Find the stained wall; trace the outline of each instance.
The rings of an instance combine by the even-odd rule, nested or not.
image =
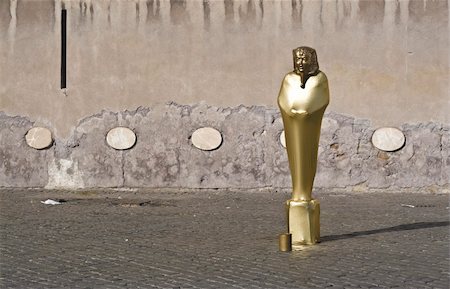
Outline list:
[[[247,0],[3,0],[0,5],[0,186],[97,187],[288,187],[289,181],[285,152],[277,141],[282,129],[276,106],[276,99],[282,78],[292,67],[291,49],[301,45],[314,47],[318,53],[320,69],[327,74],[331,91],[331,100],[322,137],[317,185],[325,187],[363,186],[371,188],[448,186],[450,160],[448,154],[450,97],[449,92],[449,1],[445,0],[316,0],[269,1]],[[380,152],[370,144],[371,133],[379,126],[399,127],[406,136],[406,144],[400,151],[391,153]],[[189,139],[192,132],[200,126],[214,126],[222,132],[224,142],[221,148],[213,152],[201,152],[192,147]],[[115,151],[106,145],[105,136],[108,130],[116,126],[128,126],[137,134],[137,145],[128,151]],[[54,145],[47,150],[33,150],[24,143],[24,134],[33,126],[47,127],[53,133]],[[67,89],[61,89],[61,9],[67,9]]]
[[[375,126],[399,126],[407,122],[449,122],[449,4],[447,0],[383,1],[346,0],[330,1],[288,1],[226,0],[222,1],[116,0],[6,0],[0,2],[0,109],[8,114],[26,116],[52,127],[58,137],[67,138],[80,119],[105,109],[116,111],[174,101],[181,104],[193,104],[203,101],[219,107],[231,107],[239,105],[276,107],[276,98],[283,75],[292,69],[291,50],[301,44],[317,48],[320,67],[329,77],[332,99],[329,109],[336,112],[371,120]],[[64,7],[68,10],[67,90],[60,90],[60,10]]]

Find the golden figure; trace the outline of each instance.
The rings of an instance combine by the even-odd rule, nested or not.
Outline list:
[[[329,93],[327,77],[319,68],[315,50],[309,47],[299,47],[293,50],[294,70],[284,77],[278,97],[278,103],[281,113],[285,132],[286,144],[293,187],[291,199],[287,201],[287,214],[288,232],[291,236],[293,249],[296,245],[313,244],[319,241],[320,235],[320,225],[319,221],[320,207],[318,200],[313,200],[311,196],[316,169],[321,124],[324,112],[329,102]]]

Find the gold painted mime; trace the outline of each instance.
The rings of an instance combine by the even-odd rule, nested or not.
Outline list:
[[[311,198],[313,183],[316,172],[320,132],[322,119],[326,108],[329,102],[329,93],[327,77],[319,68],[315,50],[309,47],[299,47],[293,50],[294,70],[284,77],[278,97],[278,103],[281,113],[285,131],[286,145],[293,187],[291,199],[287,201],[287,217],[288,233],[280,235],[280,250],[287,251],[297,246],[318,243],[320,236],[320,203]]]

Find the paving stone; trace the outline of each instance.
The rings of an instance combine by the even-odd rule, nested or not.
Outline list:
[[[284,230],[284,201],[289,195],[268,190],[244,192],[230,191],[139,190],[133,191],[107,190],[73,191],[50,190],[2,189],[0,195],[0,288],[254,288],[373,288],[449,288],[449,201],[448,194],[395,193],[349,194],[337,189],[328,192],[318,191],[316,196],[321,200],[322,242],[316,246],[306,247],[301,251],[286,253],[277,252],[277,235]],[[64,200],[63,204],[58,206],[45,205],[39,202],[48,198]],[[402,207],[401,204],[427,204],[433,207]],[[122,204],[147,204],[134,206],[122,206]]]

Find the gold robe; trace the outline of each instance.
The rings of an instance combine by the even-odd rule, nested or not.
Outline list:
[[[301,79],[299,75],[294,72],[290,72],[284,77],[278,97],[278,104],[281,111],[285,131],[286,145],[293,186],[292,196],[292,200],[303,200],[307,201],[311,200],[311,195],[317,164],[317,158],[320,134],[321,124],[324,112],[329,102],[329,92],[327,76],[324,73],[319,71],[317,75],[309,77],[305,84],[305,88],[301,88]]]

